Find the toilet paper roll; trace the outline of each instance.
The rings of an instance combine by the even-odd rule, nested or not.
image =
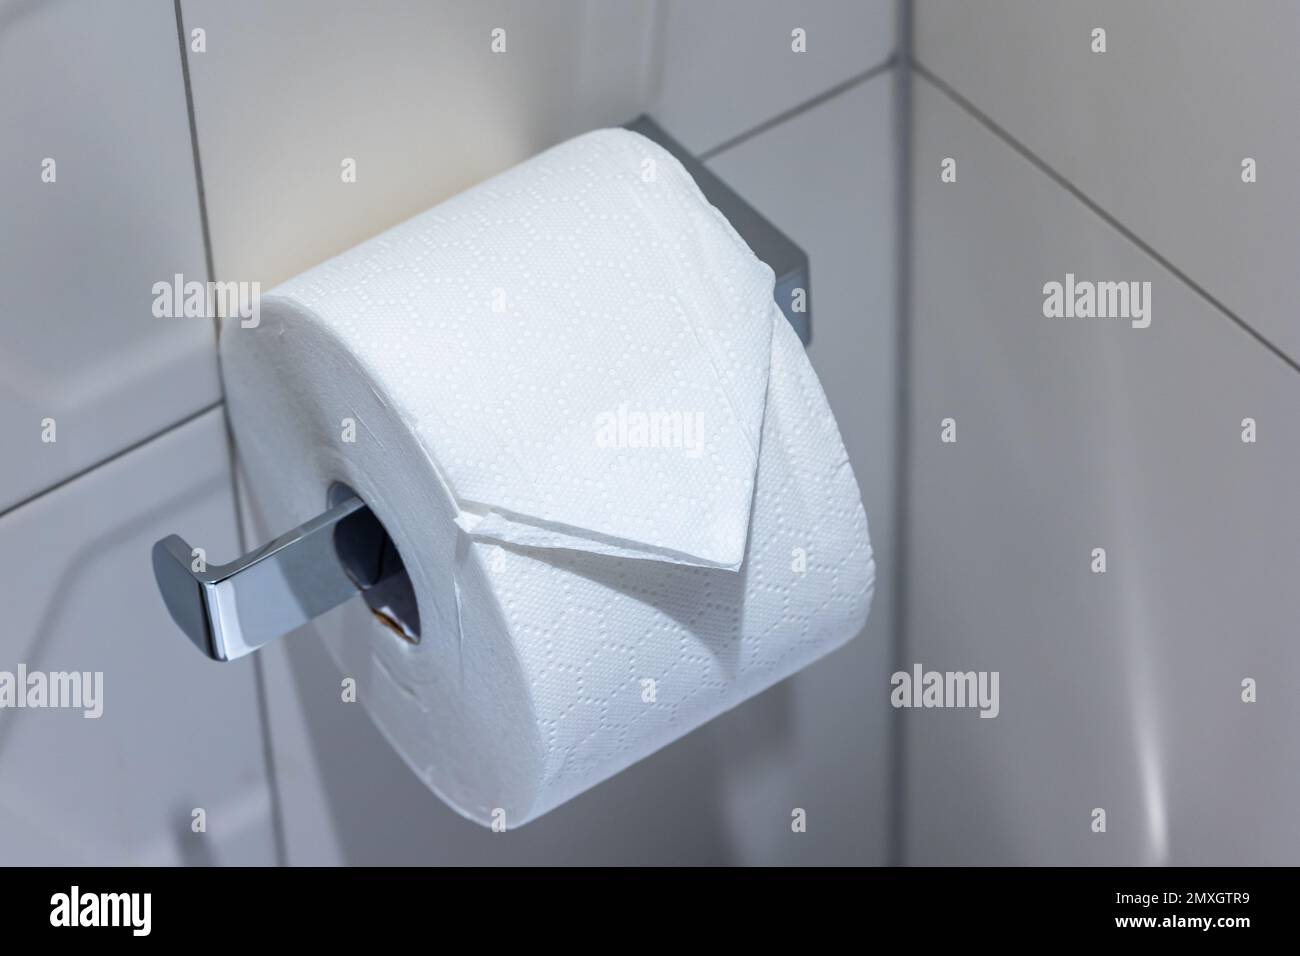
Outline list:
[[[802,347],[772,301],[773,278],[672,156],[637,133],[602,129],[562,144],[306,272],[262,297],[260,324],[229,322],[221,333],[222,370],[240,461],[258,509],[277,531],[319,514],[336,482],[354,489],[383,523],[405,562],[418,602],[421,640],[413,644],[367,616],[327,639],[335,658],[358,683],[360,700],[396,751],[441,799],[472,820],[514,826],[529,821],[832,650],[861,630],[870,604],[875,574],[865,512],[835,423]]]

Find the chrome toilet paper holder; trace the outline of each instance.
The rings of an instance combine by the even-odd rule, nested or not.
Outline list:
[[[175,622],[197,647],[213,660],[228,661],[242,657],[334,608],[360,593],[376,617],[409,642],[419,641],[418,606],[401,558],[383,526],[361,499],[340,484],[330,490],[328,510],[228,564],[207,565],[201,552],[175,533],[157,541],[152,550],[153,570],[163,601]],[[812,337],[808,258],[804,251],[668,134],[651,117],[642,114],[623,126],[658,143],[681,162],[707,198],[729,221],[759,259],[774,269],[774,300],[806,347]]]
[[[257,549],[225,565],[207,565],[201,553],[178,535],[172,534],[155,543],[152,554],[154,574],[164,602],[173,619],[199,649],[212,659],[226,661],[242,657],[361,593],[377,618],[411,643],[419,642],[419,617],[412,587],[398,551],[379,521],[359,497],[340,485],[331,490],[331,506],[319,515]]]

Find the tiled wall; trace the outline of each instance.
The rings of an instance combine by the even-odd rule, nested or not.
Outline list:
[[[1300,87],[1293,68],[1300,40],[1300,14],[1291,0],[1245,0],[1229,4],[1188,4],[1173,0],[1101,0],[1084,4],[1055,0],[990,0],[976,4],[940,0],[918,0],[915,45],[920,63],[1177,267],[1190,280],[1250,324],[1296,362],[1300,362],[1300,325],[1295,304],[1300,295],[1300,229],[1300,193],[1294,172],[1300,165],[1300,137],[1289,118],[1300,112]],[[1248,186],[1241,181],[1241,161],[1249,156],[1257,161],[1258,181]],[[1092,53],[1091,30],[1107,29],[1107,52]]]
[[[6,589],[6,629],[0,636],[0,668],[13,673],[21,662],[31,672],[102,672],[102,716],[87,719],[81,709],[5,710],[0,721],[0,859],[3,864],[266,864],[276,859],[253,659],[220,668],[202,657],[174,625],[161,605],[148,561],[153,542],[177,529],[221,559],[235,554],[234,507],[221,411],[214,408],[0,517],[0,570]]]
[[[87,720],[76,708],[0,711],[0,863],[270,863],[276,858],[254,662],[216,669],[198,655],[172,623],[157,594],[148,558],[153,540],[179,530],[223,561],[236,551],[235,513],[210,320],[154,318],[152,285],[178,274],[205,280],[204,252],[175,17],[166,0],[108,4],[55,0],[0,5],[0,338],[0,600],[6,611],[0,634],[0,671],[102,672],[102,717]],[[195,809],[203,809],[206,829],[196,830]]]
[[[661,43],[653,83],[653,100],[658,115],[672,118],[674,136],[696,153],[710,153],[818,98],[831,95],[887,63],[895,50],[895,4],[878,0],[854,3],[849,0],[703,0],[672,0],[658,4]],[[807,53],[796,55],[790,51],[796,29],[804,31]]]
[[[220,277],[273,285],[565,138],[598,126],[616,125],[635,113],[647,96],[655,6],[646,2],[612,6],[592,0],[496,0],[486,3],[389,0],[379,3],[236,0],[186,0],[181,5],[186,31],[205,30],[207,51],[188,56],[215,268]],[[342,183],[341,163],[356,160],[355,183]],[[491,30],[504,29],[505,53],[493,53]]]
[[[174,18],[165,0],[126,5],[87,4],[69,0],[47,3],[9,3],[0,8],[0,114],[0,181],[5,182],[0,262],[0,445],[5,451],[5,466],[0,472],[0,510],[6,509],[215,403],[221,398],[210,322],[160,322],[151,315],[153,283],[181,273],[203,279],[204,253]],[[55,419],[55,442],[43,441],[42,419]]]
[[[1299,702],[1300,446],[1300,322],[1295,303],[1300,187],[1292,173],[1300,159],[1293,60],[1300,22],[1290,4],[921,2],[915,10],[910,415],[906,659],[931,669],[1000,671],[1000,715],[986,721],[972,711],[920,710],[905,714],[905,860],[916,863],[1284,863],[1300,852]],[[1143,330],[1119,319],[1045,319],[1043,286],[1070,273],[1087,280],[1149,280],[1152,324]],[[1259,182],[1242,182],[1241,159],[1257,159]],[[956,419],[956,443],[941,442],[941,419]],[[1258,422],[1258,441],[1242,443],[1242,419]],[[1092,29],[1106,29],[1107,52],[1092,53]],[[1245,678],[1259,682],[1256,703],[1241,701]],[[941,181],[941,163],[956,160],[956,182]],[[1093,573],[1096,547],[1107,551],[1106,573]],[[1095,808],[1106,810],[1106,832],[1093,832]]]

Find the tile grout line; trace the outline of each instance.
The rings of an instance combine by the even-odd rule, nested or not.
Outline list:
[[[892,54],[884,60],[872,67],[845,80],[725,141],[698,154],[699,162],[706,162],[822,104],[890,70],[896,64],[896,54]]]
[[[1295,372],[1300,373],[1300,362],[1290,357],[1278,346],[1230,309],[1210,292],[1094,200],[948,84],[919,62],[913,61],[913,69],[952,102],[982,125],[1006,145],[1082,204],[1171,274],[1204,301],[1254,339],[1269,352]]]
[[[215,280],[215,274],[210,237],[205,191],[194,112],[191,76],[189,70],[187,45],[180,0],[174,0],[174,7],[182,72],[183,85],[186,103],[190,140],[197,192],[201,234],[204,248],[205,264],[209,280]]]
[[[44,487],[37,492],[12,504],[0,509],[0,519],[61,489],[98,469],[108,465],[138,450],[169,433],[185,426],[215,409],[222,407],[222,400],[218,399],[180,419],[171,423],[100,459],[51,485]]]
[[[278,866],[287,866],[288,856],[278,776],[270,727],[270,716],[264,663],[260,655],[254,655],[253,668],[258,707],[264,768],[267,778],[271,807],[271,821],[275,860]],[[194,105],[193,92],[188,60],[188,49],[180,0],[173,1],[196,187],[206,272],[209,281],[215,281],[215,271]],[[227,407],[220,401],[222,412],[236,539],[242,552],[248,551],[236,471],[234,441]],[[217,345],[220,334],[220,318],[213,317],[213,346],[219,370],[220,357]],[[219,382],[224,392],[224,380],[219,376]]]

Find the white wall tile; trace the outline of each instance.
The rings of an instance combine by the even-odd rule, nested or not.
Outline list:
[[[207,30],[207,52],[189,57],[216,273],[223,278],[275,284],[563,139],[594,128],[620,124],[643,109],[653,31],[650,4],[610,5],[593,0],[459,2],[406,0],[361,5],[340,0],[282,0],[271,5],[255,0],[185,0],[183,10],[186,27]],[[494,55],[490,47],[492,29],[506,29],[506,53]],[[343,159],[356,160],[356,183],[341,182]]]
[[[226,561],[238,554],[222,412],[215,409],[0,517],[0,579],[3,583],[6,627],[0,631],[0,670],[103,671],[103,715],[92,720],[73,710],[0,710],[0,864],[264,864],[274,862],[270,790],[266,776],[252,658],[220,665],[205,658],[172,621],[162,603],[152,574],[151,545],[173,531],[207,550],[210,561]],[[198,806],[207,810],[207,834],[191,832],[191,811]]]
[[[990,721],[969,710],[905,710],[907,860],[912,863],[1053,864],[1281,864],[1300,853],[1300,747],[1293,731],[1300,723],[1300,649],[1292,626],[1300,617],[1300,491],[1300,376],[926,82],[915,88],[914,403],[909,515],[908,660],[934,670],[999,670],[1001,713]],[[1115,319],[1050,319],[1043,317],[1043,285],[1071,273],[1084,280],[1150,280],[1153,323],[1145,330]],[[938,165],[944,156],[959,157],[957,183],[941,184]],[[1106,808],[1109,832],[1094,835],[1089,827],[1093,807]],[[1108,548],[1108,573],[1090,573],[1092,548]],[[1259,421],[1258,444],[1240,442],[1241,419]],[[1241,679],[1259,680],[1258,703],[1240,702]],[[957,443],[940,443],[940,419],[956,418]]]
[[[660,67],[653,112],[669,132],[696,153],[710,149],[887,60],[895,48],[895,0],[664,0],[662,9]],[[807,40],[806,53],[792,52],[792,30],[804,29]]]
[[[1175,265],[1296,360],[1300,362],[1300,183],[1300,82],[1296,81],[1295,59],[1300,43],[1300,9],[1290,0],[1244,0],[1232,4],[1104,0],[1084,4],[1050,0],[989,0],[979,3],[918,0],[916,12],[916,58]],[[1241,160],[1249,155],[1258,162],[1258,181],[1250,186],[1241,182]],[[1091,53],[1090,34],[1094,26],[1107,29],[1107,53]]]
[[[160,319],[152,316],[153,284],[178,274],[206,280],[197,194],[173,7],[164,0],[125,4],[52,3],[7,3],[0,10],[0,199],[0,445],[5,451],[0,476],[0,511],[217,401],[219,395],[211,322],[201,319]],[[42,443],[42,419],[55,418],[57,442]],[[55,182],[42,182],[43,159],[55,160]]]

